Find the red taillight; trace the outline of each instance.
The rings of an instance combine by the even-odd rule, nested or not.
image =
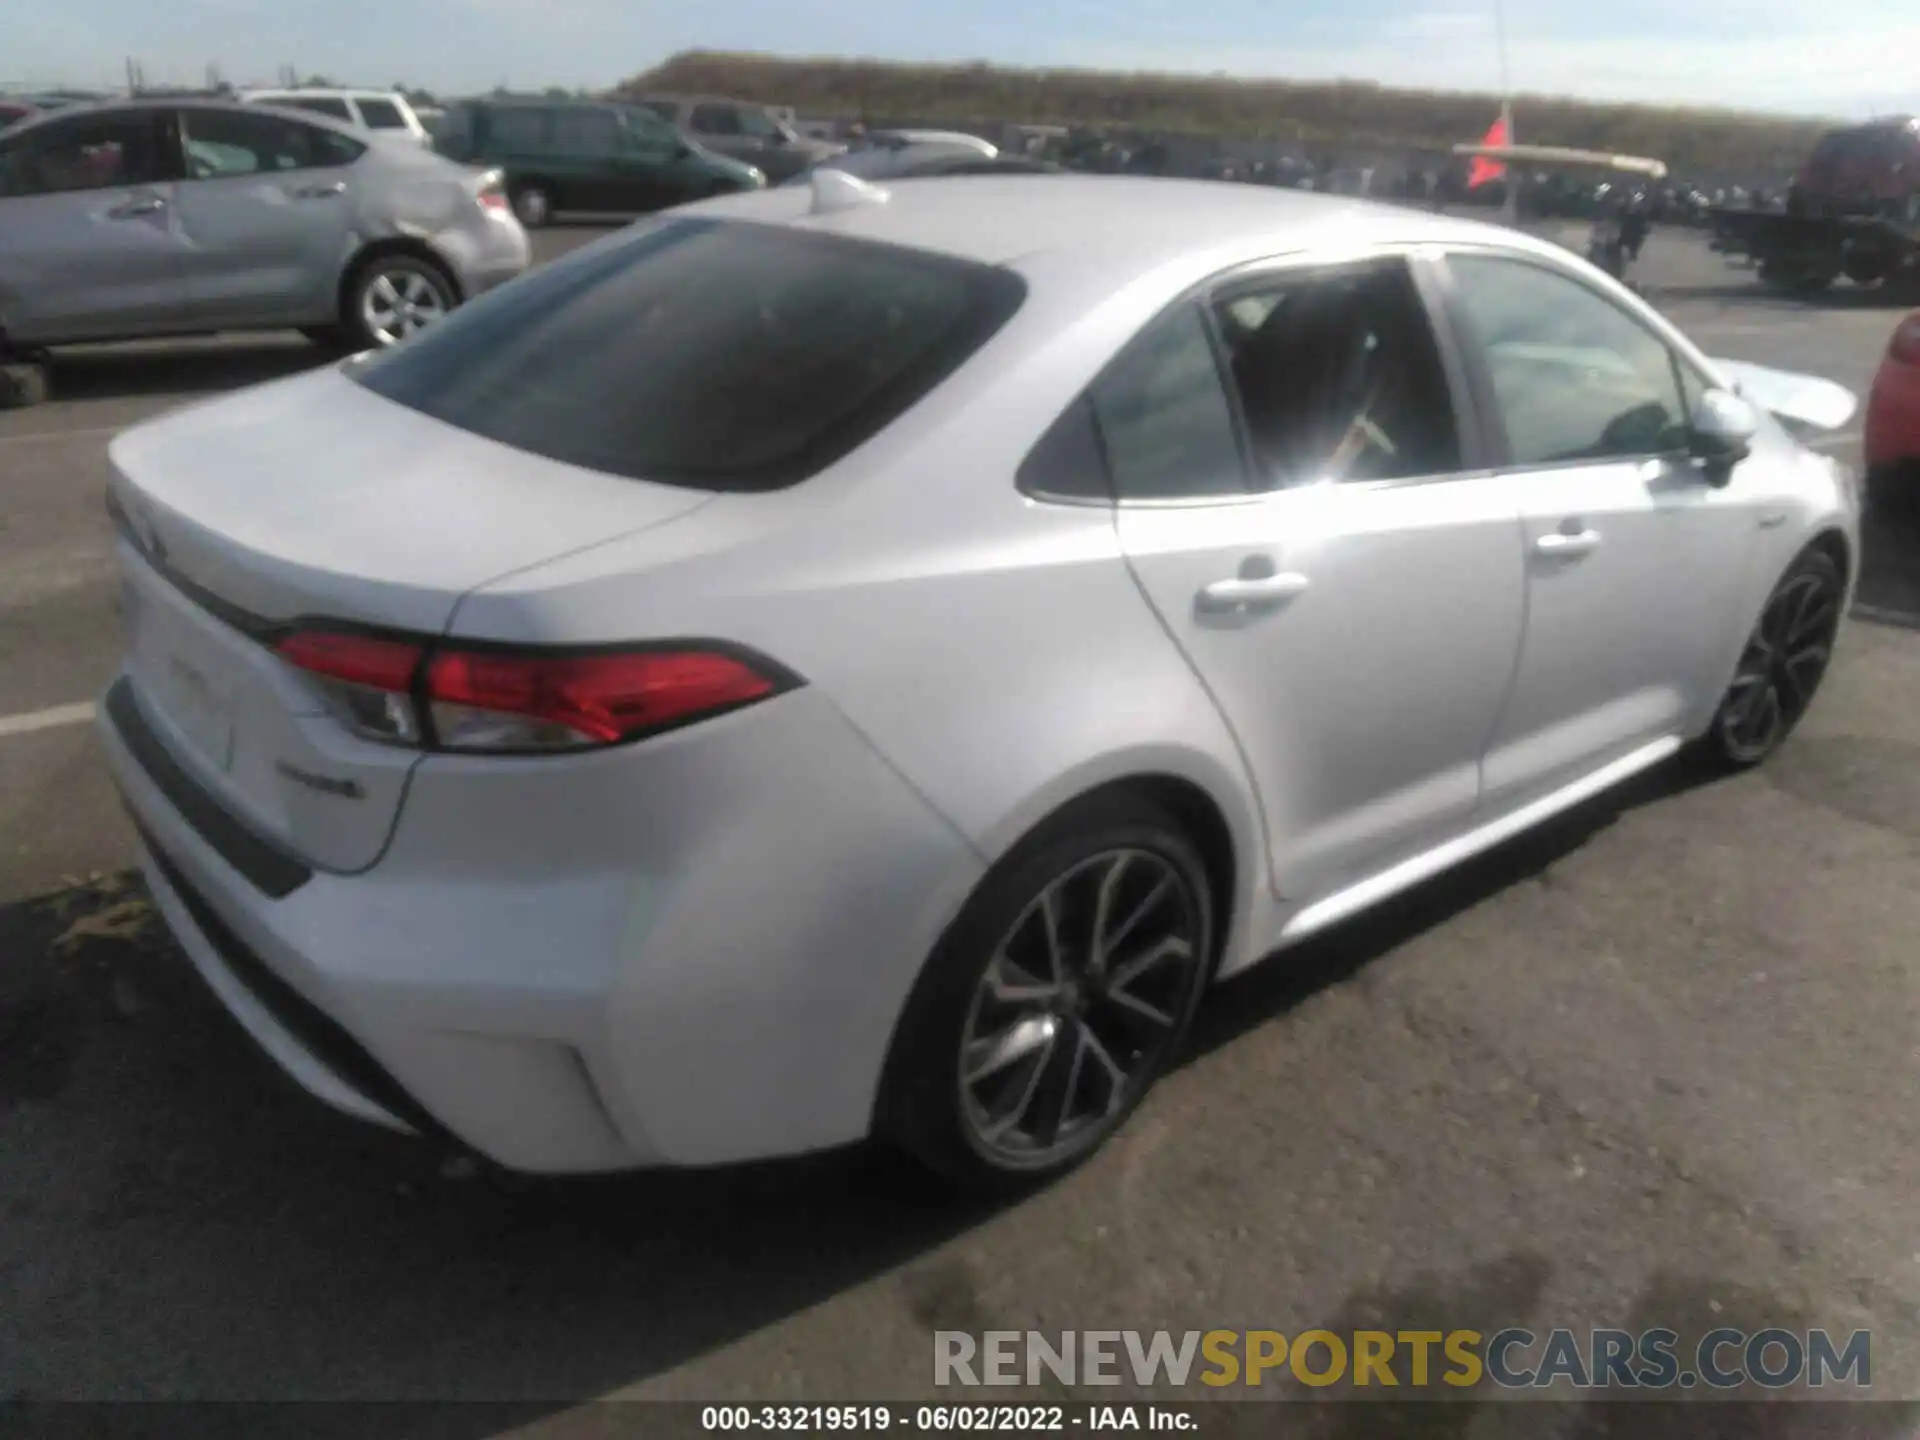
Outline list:
[[[505,188],[505,175],[497,169],[481,171],[477,178],[475,195],[478,203],[483,209],[504,213],[511,211]]]
[[[343,720],[365,737],[393,743],[419,743],[429,738],[441,748],[468,751],[553,751],[616,744],[767,698],[785,686],[784,674],[726,651],[709,648],[654,648],[586,653],[532,650],[433,648],[415,642],[311,628],[295,632],[275,646],[278,655],[315,678]],[[425,716],[416,712],[415,695],[425,702]]]
[[[341,721],[363,737],[391,744],[419,744],[423,734],[417,709],[409,693],[424,657],[424,646],[415,642],[348,632],[309,629],[293,632],[274,647],[280,657],[309,675]]]
[[[407,692],[424,654],[424,647],[417,643],[344,632],[302,630],[285,637],[275,648],[278,654],[289,663],[312,674],[347,683],[395,693]]]
[[[1888,354],[1898,362],[1911,365],[1920,365],[1920,311],[1907,317],[1896,329],[1889,344]]]

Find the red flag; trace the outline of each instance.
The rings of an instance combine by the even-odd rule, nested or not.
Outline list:
[[[1467,184],[1469,189],[1474,189],[1491,181],[1505,176],[1507,168],[1504,162],[1483,156],[1474,156]],[[1505,146],[1510,142],[1506,120],[1503,114],[1487,132],[1481,143],[1487,147]]]

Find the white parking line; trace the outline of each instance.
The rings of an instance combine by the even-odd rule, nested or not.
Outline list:
[[[95,717],[95,705],[90,702],[78,702],[27,713],[0,717],[0,739],[64,726],[89,722]]]

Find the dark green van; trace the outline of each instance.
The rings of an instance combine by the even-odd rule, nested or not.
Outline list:
[[[765,176],[757,169],[700,147],[652,112],[638,107],[580,101],[496,98],[452,103],[436,129],[435,146],[450,159],[502,169],[515,213],[528,228],[546,224],[556,212],[644,213],[699,199],[765,186]]]

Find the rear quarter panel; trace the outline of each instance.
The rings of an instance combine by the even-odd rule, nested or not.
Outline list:
[[[1042,294],[935,395],[832,470],[787,492],[719,497],[683,521],[482,587],[460,604],[453,631],[510,639],[717,636],[751,645],[801,673],[991,864],[1057,806],[1110,780],[1159,773],[1190,780],[1214,800],[1235,840],[1237,902],[1227,969],[1244,959],[1249,907],[1263,897],[1261,819],[1229,730],[1137,588],[1121,552],[1109,506],[1037,503],[1018,493],[1013,476],[1034,440],[1164,297],[1152,286],[1087,313],[1060,296],[1061,316]]]

